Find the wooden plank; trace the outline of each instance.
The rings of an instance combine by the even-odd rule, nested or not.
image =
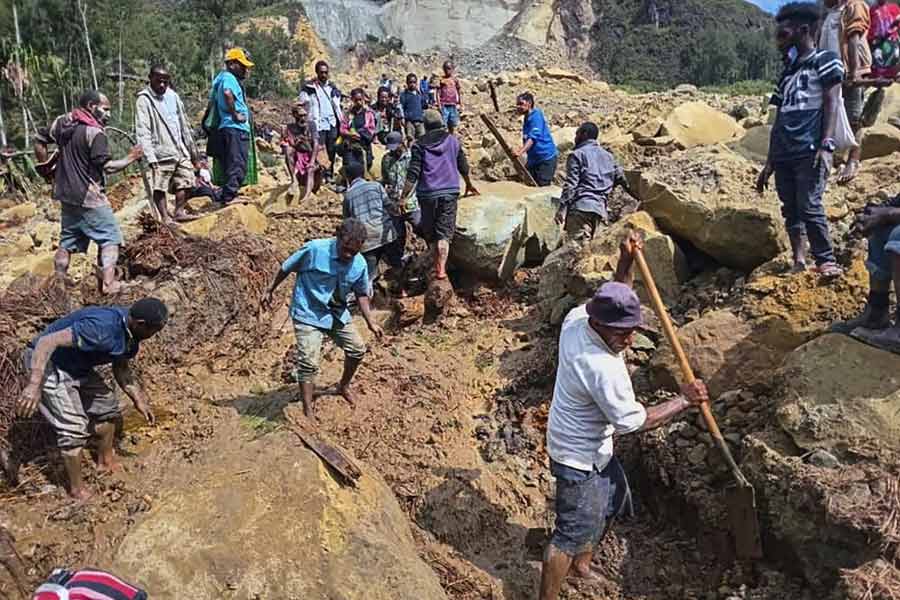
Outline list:
[[[311,432],[303,422],[289,410],[285,409],[283,413],[289,424],[290,429],[300,438],[303,443],[338,474],[345,484],[354,487],[358,487],[358,480],[363,474],[348,455],[336,447],[326,442]]]
[[[488,83],[490,94],[491,99],[496,112],[499,113],[500,111],[496,91],[493,81],[489,79]]]
[[[538,187],[537,183],[519,159],[513,152],[504,138],[494,124],[487,115],[482,113],[480,116],[482,120],[494,136],[524,182],[526,184],[533,187]]]

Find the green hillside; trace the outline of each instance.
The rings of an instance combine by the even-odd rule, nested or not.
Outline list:
[[[687,82],[700,85],[725,84],[747,79],[771,79],[777,74],[778,62],[772,39],[772,17],[757,7],[743,0],[592,0],[596,21],[591,30],[592,47],[589,56],[591,63],[608,80],[615,83],[649,82],[661,86],[669,86]]]

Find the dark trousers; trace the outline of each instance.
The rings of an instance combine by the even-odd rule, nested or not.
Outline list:
[[[337,150],[336,145],[338,129],[335,127],[328,130],[319,132],[319,143],[325,146],[330,165],[329,166],[329,172],[332,172]]]
[[[782,204],[782,213],[788,233],[792,236],[800,236],[805,232],[810,244],[810,248],[817,265],[836,261],[829,233],[825,210],[822,200],[827,185],[828,167],[824,162],[814,167],[814,157],[811,156],[795,160],[774,162],[774,172],[776,189]]]
[[[555,156],[548,160],[528,166],[527,169],[539,187],[550,186],[553,182],[557,167],[558,156]]]
[[[221,189],[219,200],[223,203],[228,203],[236,197],[247,173],[249,153],[250,133],[234,128],[229,127],[223,129],[218,133],[223,137],[224,148],[223,165],[227,183]]]

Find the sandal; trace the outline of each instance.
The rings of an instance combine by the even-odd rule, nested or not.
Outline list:
[[[812,269],[824,278],[829,279],[833,279],[841,276],[844,274],[844,270],[841,266],[834,262],[827,262],[816,266]]]

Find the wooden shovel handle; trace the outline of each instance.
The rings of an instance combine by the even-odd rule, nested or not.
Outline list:
[[[662,325],[665,335],[673,349],[680,366],[686,384],[691,384],[695,382],[696,378],[678,338],[676,332],[657,288],[655,282],[641,250],[635,248],[634,257],[646,288],[650,296],[650,302]],[[700,404],[700,409],[710,433],[717,441],[721,440],[726,452],[728,452],[716,421],[712,413],[708,401]]]

